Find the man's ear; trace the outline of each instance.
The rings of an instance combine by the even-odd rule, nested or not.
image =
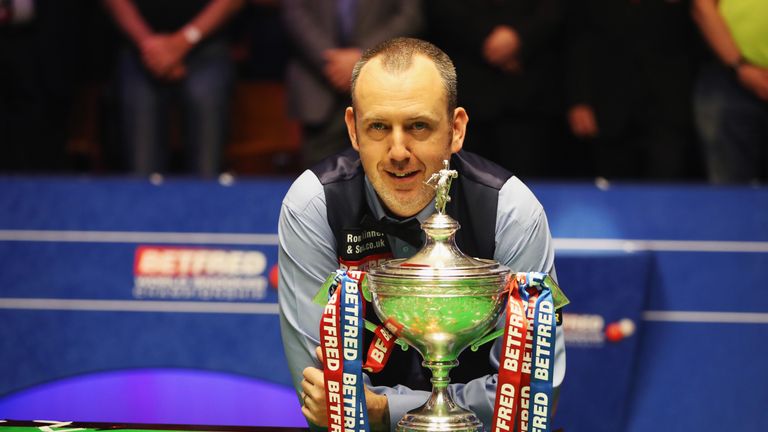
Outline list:
[[[352,146],[355,150],[359,152],[359,146],[357,141],[355,119],[355,115],[353,107],[347,107],[345,113],[345,121],[347,128],[348,133]]]
[[[461,107],[458,107],[454,110],[452,126],[453,130],[451,146],[451,153],[456,153],[462,149],[464,140],[469,119],[465,109]]]

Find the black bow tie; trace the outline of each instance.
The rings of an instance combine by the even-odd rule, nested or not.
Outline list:
[[[422,238],[422,230],[419,222],[416,218],[412,218],[406,221],[400,222],[384,218],[377,220],[366,214],[361,221],[361,225],[363,228],[375,230],[398,238],[405,241],[415,247],[421,247],[423,243]]]

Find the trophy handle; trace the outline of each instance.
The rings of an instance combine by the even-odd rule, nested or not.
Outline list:
[[[481,337],[470,345],[470,349],[475,353],[479,348],[479,347],[486,343],[495,339],[504,334],[504,328],[492,330]]]

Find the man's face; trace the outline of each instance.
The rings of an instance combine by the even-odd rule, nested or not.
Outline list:
[[[424,183],[431,175],[442,168],[442,161],[461,149],[468,118],[463,108],[457,108],[450,117],[447,111],[447,97],[438,70],[427,57],[416,55],[410,68],[404,72],[391,73],[383,70],[379,58],[373,58],[363,67],[357,80],[355,92],[355,108],[348,107],[345,118],[352,145],[359,153],[364,170],[386,208],[395,215],[402,217],[410,217],[422,210],[433,198],[435,191]]]

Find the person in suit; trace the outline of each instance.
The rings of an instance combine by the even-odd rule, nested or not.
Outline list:
[[[692,138],[691,95],[693,64],[693,28],[688,12],[688,2],[680,0],[572,0],[567,18],[566,58],[568,107],[567,118],[575,145],[582,144],[589,156],[583,159],[590,162],[594,175],[611,179],[638,179],[671,180],[689,177],[697,171]]]
[[[473,113],[472,124],[466,140],[467,149],[495,161],[521,177],[552,175],[545,167],[551,166],[553,152],[563,136],[561,73],[559,49],[562,18],[560,0],[480,0],[471,2],[460,0],[426,0],[425,5],[425,20],[427,24],[427,39],[439,46],[454,60],[461,85],[459,93],[460,103]],[[546,157],[547,163],[541,163],[542,157]]]
[[[363,51],[395,36],[409,36],[417,34],[422,26],[420,2],[412,0],[283,0],[283,21],[294,46],[294,52],[287,69],[288,102],[290,114],[302,124],[302,157],[304,165],[310,166],[324,158],[347,147],[347,131],[343,120],[345,108],[349,105],[349,89],[352,70]]]

